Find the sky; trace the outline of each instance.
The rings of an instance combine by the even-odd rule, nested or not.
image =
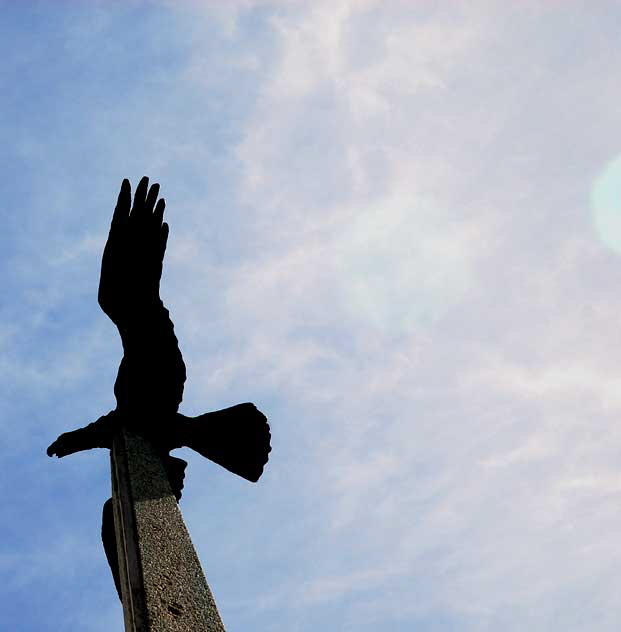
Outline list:
[[[3,517],[0,526],[0,630],[21,632],[122,630],[122,614],[99,538],[102,504],[110,494],[109,456],[104,449],[51,460],[44,449],[60,433],[86,424],[114,408],[113,385],[121,355],[120,339],[96,302],[100,260],[120,182],[147,176],[161,184],[170,231],[161,295],[173,318],[189,374],[181,411],[189,416],[251,400],[270,418],[273,451],[261,481],[250,484],[184,448],[175,453],[189,462],[181,508],[228,632],[358,632],[613,631],[621,616],[621,334],[621,103],[619,27],[621,9],[617,2],[435,2],[386,0],[68,1],[0,0],[1,145],[3,210],[0,237],[0,405]]]

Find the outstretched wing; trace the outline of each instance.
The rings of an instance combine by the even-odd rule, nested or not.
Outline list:
[[[132,203],[131,188],[128,179],[123,181],[113,216],[108,239],[103,253],[98,299],[101,307],[117,326],[122,339],[124,355],[119,367],[114,389],[117,402],[117,411],[128,414],[129,423],[145,426],[150,426],[175,414],[182,399],[186,375],[184,363],[169,313],[160,299],[159,288],[168,235],[168,225],[162,221],[166,202],[158,199],[160,187],[156,182],[149,189],[149,180],[145,176],[137,186]]]
[[[162,221],[166,204],[163,198],[157,202],[160,186],[156,183],[149,188],[149,180],[144,176],[136,189],[132,205],[130,182],[126,179],[123,180],[115,208],[107,241],[103,253],[98,296],[98,302],[103,310],[118,327],[122,326],[131,311],[137,307],[159,298],[159,286],[168,234],[168,225]]]

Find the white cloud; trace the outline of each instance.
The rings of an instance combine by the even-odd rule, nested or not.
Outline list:
[[[617,261],[597,243],[587,208],[591,178],[618,148],[614,82],[599,62],[606,51],[616,58],[611,36],[602,33],[604,10],[582,29],[583,9],[560,10],[536,3],[515,7],[446,5],[435,11],[408,2],[254,3],[196,4],[187,37],[193,55],[168,84],[198,110],[147,108],[137,135],[157,152],[151,163],[170,176],[171,238],[165,288],[189,369],[186,412],[252,398],[270,414],[275,448],[263,482],[250,492],[224,482],[209,468],[193,462],[184,509],[198,545],[210,553],[215,582],[234,595],[221,543],[233,560],[245,560],[243,576],[254,596],[226,602],[268,630],[275,619],[290,629],[309,629],[308,616],[323,611],[336,629],[388,628],[430,618],[463,630],[566,630],[617,629],[601,612],[619,612],[617,426],[619,407]],[[55,361],[25,363],[21,378],[47,384],[84,378],[107,333],[93,327]],[[74,248],[57,239],[55,265],[64,270],[95,260],[97,237],[85,230]],[[57,283],[45,293],[29,295],[38,324],[59,296]],[[195,129],[206,111],[217,123]],[[575,37],[582,38],[581,60],[573,52]]]
[[[562,221],[568,209],[541,207],[561,197],[566,183],[530,171],[540,144],[517,144],[528,130],[528,99],[535,99],[531,116],[561,85],[555,76],[559,62],[522,48],[522,33],[550,13],[533,5],[524,11],[442,11],[423,17],[406,5],[329,4],[280,12],[272,22],[279,56],[261,64],[263,89],[239,147],[241,194],[253,232],[248,262],[225,275],[227,327],[243,341],[204,367],[213,376],[201,378],[211,387],[251,383],[265,392],[277,388],[295,414],[290,431],[308,450],[293,480],[303,489],[278,491],[311,497],[321,515],[322,527],[306,534],[308,550],[303,588],[281,588],[299,608],[350,598],[358,609],[373,589],[374,622],[441,612],[458,619],[460,629],[554,629],[553,615],[575,591],[613,608],[619,578],[611,575],[619,518],[608,503],[619,495],[613,453],[618,376],[604,355],[615,309],[598,314],[599,331],[588,330],[590,314],[576,307],[576,299],[598,301],[587,280],[607,269],[589,233],[578,234],[579,223]],[[542,94],[528,95],[535,81],[520,66],[538,66]],[[575,218],[581,201],[576,195],[566,202]],[[577,616],[563,627],[588,630]],[[568,21],[559,37],[570,39],[573,27]],[[561,80],[575,82],[575,95],[582,95],[578,76]],[[592,550],[593,537],[610,545]],[[311,552],[319,550],[326,555],[319,563]]]

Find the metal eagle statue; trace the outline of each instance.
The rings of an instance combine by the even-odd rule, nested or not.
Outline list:
[[[143,177],[136,188],[132,203],[131,186],[127,179],[123,180],[103,253],[98,296],[99,305],[119,330],[124,352],[114,386],[117,408],[84,427],[62,434],[47,448],[47,455],[60,457],[94,448],[111,448],[114,436],[122,428],[127,428],[144,436],[157,448],[177,501],[181,498],[187,461],[169,455],[172,449],[186,446],[241,477],[253,482],[259,479],[268,460],[271,436],[267,418],[250,402],[191,418],[178,413],[186,377],[186,369],[169,314],[160,297],[160,283],[169,230],[168,224],[163,221],[166,200],[159,198],[159,184],[149,185],[148,177]],[[112,503],[109,498],[104,505],[102,519],[102,541],[120,599],[121,593]]]

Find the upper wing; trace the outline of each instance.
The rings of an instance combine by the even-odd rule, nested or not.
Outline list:
[[[168,235],[168,225],[162,221],[166,202],[158,198],[160,186],[156,183],[149,188],[149,179],[143,176],[136,190],[132,204],[130,183],[127,179],[123,180],[112,219],[110,230],[103,254],[98,295],[98,300],[101,307],[117,326],[121,326],[130,312],[137,307],[159,299],[159,287]]]

